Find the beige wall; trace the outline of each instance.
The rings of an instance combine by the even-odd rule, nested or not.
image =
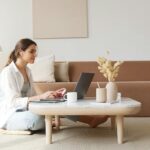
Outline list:
[[[150,60],[150,43],[149,45],[150,37],[150,16],[149,18],[150,10],[149,8],[150,4],[150,0],[88,0],[88,24],[89,38],[78,38],[60,39],[56,39],[36,40],[39,46],[39,55],[46,55],[50,53],[54,53],[57,60],[95,60],[99,54],[105,56],[105,51],[110,49],[111,53],[111,58],[115,59],[132,60]],[[17,40],[23,37],[27,37],[32,38],[32,0],[0,0],[0,45],[4,51],[10,51],[14,46]]]

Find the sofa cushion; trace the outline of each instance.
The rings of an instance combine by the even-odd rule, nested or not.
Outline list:
[[[35,62],[34,64],[30,64],[28,65],[31,70],[33,77],[33,81],[38,82],[38,81],[47,82],[55,82],[54,71],[54,56],[52,55],[50,56],[48,56],[36,58]]]
[[[69,82],[69,76],[68,72],[69,68],[69,63],[67,62],[55,62],[55,66],[54,64],[55,68],[55,70],[54,75],[55,73],[55,78],[56,82]]]

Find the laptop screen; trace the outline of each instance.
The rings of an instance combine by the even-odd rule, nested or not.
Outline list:
[[[74,91],[77,92],[77,98],[79,99],[83,99],[85,94],[86,94],[87,91],[89,87],[94,76],[94,73],[90,73],[84,72],[83,73],[82,72],[78,81]]]

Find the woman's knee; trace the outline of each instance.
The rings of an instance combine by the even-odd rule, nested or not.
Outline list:
[[[28,127],[26,127],[30,130],[37,130],[44,129],[45,125],[44,117],[39,115],[34,114],[30,112],[29,113],[29,117],[27,117],[27,121],[26,119]]]

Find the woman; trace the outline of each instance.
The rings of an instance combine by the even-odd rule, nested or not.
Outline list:
[[[58,93],[54,91],[48,91],[40,95],[36,95],[33,85],[32,76],[27,64],[33,64],[35,59],[37,55],[37,44],[33,41],[30,39],[22,39],[16,44],[15,48],[10,55],[9,58],[8,62],[6,66],[2,71],[1,73],[0,84],[0,101],[1,99],[0,106],[0,128],[3,128],[9,130],[37,130],[42,129],[45,127],[44,122],[44,118],[41,116],[34,114],[27,110],[28,105],[30,101],[36,101],[40,99],[44,99],[56,97]],[[107,120],[107,116],[94,117],[92,116],[71,116],[70,120],[71,119],[75,121],[80,121],[88,124],[92,127],[96,127],[99,124]]]
[[[31,101],[35,101],[40,99],[44,99],[51,98],[55,96],[56,92],[50,91],[48,91],[40,95],[36,95],[35,90],[34,92],[32,77],[31,73],[27,66],[28,63],[33,64],[36,56],[37,51],[36,53],[37,44],[33,41],[29,39],[22,39],[16,44],[15,48],[10,55],[8,62],[6,66],[1,73],[0,88],[0,93],[1,91],[0,97],[1,101],[0,108],[0,128],[4,128],[10,130],[36,130],[43,129],[44,127],[44,120],[42,116],[39,116],[32,113],[28,111],[27,110],[28,103]]]

